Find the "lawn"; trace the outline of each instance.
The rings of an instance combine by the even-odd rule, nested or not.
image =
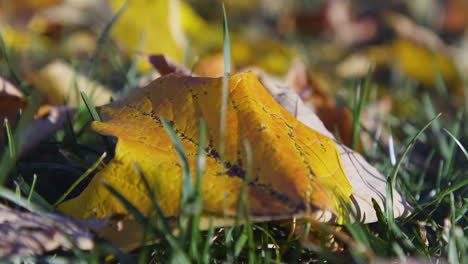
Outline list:
[[[340,0],[320,1],[206,1],[136,0],[68,1],[64,0],[18,1],[0,0],[0,116],[3,126],[0,136],[0,241],[0,260],[9,263],[316,263],[468,263],[467,213],[468,153],[468,63],[468,4],[461,0],[393,1]]]

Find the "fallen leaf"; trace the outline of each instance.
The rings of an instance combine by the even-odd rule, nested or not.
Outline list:
[[[62,128],[67,118],[73,119],[74,109],[63,106],[57,106],[43,105],[38,110],[33,120],[26,129],[25,134],[22,140],[20,151],[23,154],[37,146],[41,142],[49,137]],[[18,112],[26,107],[27,103],[22,92],[14,85],[0,77],[0,117],[3,124],[3,120],[8,119],[11,127],[15,127],[17,120]],[[0,129],[0,139],[4,141],[5,137],[4,133],[4,129]]]
[[[387,12],[385,16],[387,23],[394,29],[399,38],[394,39],[391,44],[391,50],[394,55],[393,60],[406,75],[429,87],[436,87],[438,79],[438,74],[440,74],[449,89],[453,90],[455,96],[453,97],[457,102],[464,93],[464,86],[460,75],[454,62],[453,56],[454,50],[449,47],[438,35],[426,28],[416,24],[408,18],[402,15],[392,12]]]
[[[449,54],[439,52],[421,44],[410,40],[401,38],[393,41],[392,46],[395,57],[396,63],[407,76],[417,80],[423,84],[433,88],[436,84],[437,73],[439,72],[447,83],[450,84],[458,83],[460,78],[455,65],[452,60]],[[457,90],[457,93],[462,91]],[[456,89],[459,86],[455,86]]]
[[[113,38],[123,45],[126,50],[130,52],[135,52],[139,50],[140,41],[142,42],[141,51],[150,54],[160,53],[165,54],[178,61],[182,60],[185,47],[185,41],[181,26],[179,14],[180,4],[178,0],[139,0],[137,1],[129,1],[128,6],[125,11],[117,21],[112,30],[112,34]],[[111,7],[115,12],[124,5],[125,0],[110,0]],[[140,65],[140,70],[145,71],[150,70],[150,65],[142,59]]]
[[[8,3],[13,5],[14,7],[20,9],[33,9],[31,10],[38,9],[48,7],[59,3],[65,1],[63,0],[16,0],[12,3]],[[11,2],[8,0],[2,0],[0,2],[5,1]]]
[[[440,52],[448,49],[443,40],[436,34],[430,30],[422,26],[417,24],[407,17],[401,14],[394,12],[389,11],[384,13],[384,18],[388,25],[395,31],[399,38],[408,39],[412,41],[420,44],[428,48],[433,51],[438,51]]]
[[[80,91],[84,91],[88,95],[95,105],[101,105],[109,102],[112,96],[112,92],[105,87],[89,79],[85,76],[74,70],[72,66],[62,61],[58,60],[52,62],[47,65],[37,73],[33,73],[28,76],[28,80],[44,94],[48,99],[49,103],[56,105],[60,105],[64,104],[68,106],[75,107],[82,102]]]
[[[40,107],[36,115],[34,120],[27,129],[25,133],[24,138],[21,145],[21,153],[26,153],[35,147],[40,143],[51,136],[55,134],[58,130],[62,129],[67,119],[73,120],[75,110],[62,105],[63,106],[55,106],[45,105]]]
[[[441,30],[442,29],[445,33],[453,35],[462,33],[468,26],[468,3],[463,0],[449,0],[444,3],[442,8],[438,12]]]
[[[307,85],[311,84],[308,76],[304,71],[303,64],[294,62],[296,68],[289,73],[286,79],[275,77],[257,68],[250,69],[259,77],[261,82],[278,103],[305,125],[322,134],[330,138],[337,144],[345,174],[353,189],[353,193],[351,197],[353,202],[352,206],[359,219],[366,223],[376,222],[378,219],[371,200],[375,199],[381,208],[385,208],[386,188],[387,182],[385,176],[383,175],[367,162],[363,156],[349,148],[341,142],[339,142],[329,130],[319,116],[315,113],[316,109],[314,104],[305,104],[301,98],[309,98],[304,95],[304,89],[311,89]],[[403,197],[394,189],[394,212],[396,217],[407,215],[411,211],[411,207]],[[322,98],[312,102],[328,105],[333,104],[331,96],[324,89],[319,89],[317,97]],[[379,106],[384,113],[390,111],[391,103],[384,99]],[[365,119],[370,120],[377,118],[367,111]],[[337,117],[336,122],[350,117],[343,118]],[[182,65],[175,66],[181,71]],[[368,127],[376,124],[367,124]],[[330,113],[321,113],[325,115]],[[157,66],[156,70],[160,71]]]
[[[296,118],[307,126],[331,139],[336,143],[341,159],[341,163],[346,176],[352,187],[353,192],[351,197],[352,205],[359,219],[365,223],[369,223],[377,221],[377,216],[372,203],[372,199],[375,199],[381,208],[384,208],[386,199],[386,190],[387,182],[385,176],[381,174],[378,170],[368,163],[362,155],[347,147],[335,139],[334,135],[328,130],[324,124],[311,108],[307,107],[301,99],[299,95],[283,83],[274,81],[265,86],[278,103],[282,105],[285,109],[296,117]],[[412,209],[405,199],[394,189],[393,205],[395,217],[407,215]]]
[[[45,39],[30,32],[22,28],[15,28],[9,25],[2,25],[0,22],[0,29],[5,42],[7,47],[15,51],[19,51],[30,50],[33,46],[34,42],[34,48],[41,49],[45,48],[47,45]],[[1,48],[1,43],[0,46]]]
[[[3,123],[5,119],[9,120],[10,125],[14,127],[18,113],[18,111],[24,107],[26,102],[25,101],[23,93],[16,87],[12,84],[0,76],[0,121]],[[3,140],[4,138],[4,129],[0,129],[0,139]]]
[[[74,0],[65,0],[55,5],[42,9],[36,11],[29,24],[29,28],[37,32],[43,32],[42,28],[52,25],[57,25],[63,27],[105,27],[104,21],[110,19],[112,15],[107,1],[81,0],[78,1]]]
[[[282,18],[279,24],[279,30],[286,33],[293,31],[298,31],[303,33],[312,34],[326,33],[330,34],[334,41],[344,45],[351,45],[368,42],[376,37],[378,33],[378,21],[373,17],[368,14],[366,15],[359,14],[355,11],[358,10],[356,2],[348,0],[330,0],[323,2],[315,11],[308,8],[297,10]]]
[[[70,54],[70,56],[83,57],[88,57],[92,55],[95,51],[97,47],[97,37],[90,33],[83,31],[75,33],[65,39],[63,44],[63,48],[66,54]]]
[[[157,69],[160,74],[160,75],[164,75],[172,73],[178,73],[186,75],[190,75],[190,71],[167,56],[163,55],[149,55],[148,54],[147,59],[155,69]]]
[[[232,58],[233,64],[241,68],[246,67],[258,67],[269,73],[278,75],[285,74],[288,70],[296,51],[287,46],[275,39],[261,38],[262,37],[254,38],[239,37],[233,36],[233,41],[231,45],[232,51]]]
[[[222,27],[217,24],[210,23],[203,18],[186,2],[182,1],[180,4],[180,23],[184,33],[187,37],[190,44],[190,48],[194,47],[196,48],[192,49],[202,53],[212,52],[213,48],[218,48],[222,47],[223,43],[222,37],[223,35]]]
[[[10,208],[4,205],[0,204],[0,237],[3,237],[0,241],[0,258],[6,258],[14,256],[37,256],[60,248],[65,250],[69,250],[74,246],[82,250],[90,250],[94,248],[94,238],[92,234],[88,232],[89,223],[76,221],[67,217],[54,214],[40,214],[32,212],[25,212]],[[101,223],[98,227],[104,223]]]
[[[207,124],[209,145],[206,149],[206,168],[202,190],[202,197],[204,214],[231,217],[236,215],[240,190],[244,183],[247,162],[242,140],[247,139],[253,145],[252,172],[247,189],[250,210],[254,218],[263,220],[299,216],[325,221],[338,218],[343,212],[342,204],[348,202],[352,189],[344,174],[335,142],[328,137],[316,132],[300,122],[278,104],[252,73],[234,74],[229,80],[229,102],[226,127],[226,152],[223,160],[218,153],[220,138],[219,128],[222,78],[203,78],[170,74],[156,80],[148,86],[138,90],[123,100],[117,101],[101,108],[100,113],[105,123],[93,122],[93,127],[102,134],[115,136],[119,139],[114,159],[96,175],[86,189],[77,197],[61,204],[58,208],[77,219],[104,218],[117,214],[129,214],[116,198],[101,184],[106,181],[137,207],[143,213],[147,215],[154,211],[140,178],[135,172],[132,162],[137,162],[145,173],[151,186],[158,195],[158,202],[165,217],[176,217],[179,213],[182,171],[176,151],[161,123],[162,117],[170,122],[182,142],[193,171],[197,160],[198,130],[199,120],[204,119]]]
[[[350,110],[346,108],[337,106],[335,99],[323,83],[316,79],[313,75],[308,72],[306,67],[302,61],[295,59],[286,77],[286,86],[292,88],[300,97],[306,105],[312,106],[319,118],[325,125],[328,130],[338,133],[341,142],[348,146],[350,146],[352,139],[352,115]]]
[[[224,59],[223,54],[219,53],[217,54],[211,55],[203,58],[200,61],[197,65],[195,72],[198,76],[209,77],[219,77],[224,75]],[[234,65],[231,65],[231,69],[234,69]]]

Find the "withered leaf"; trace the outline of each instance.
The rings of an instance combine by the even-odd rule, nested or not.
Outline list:
[[[61,248],[67,250],[71,248],[75,245],[82,250],[89,250],[93,249],[94,245],[93,235],[87,231],[87,224],[83,222],[79,222],[63,216],[52,214],[39,214],[31,212],[23,212],[0,204],[0,258],[5,258],[17,255],[28,255],[26,256],[39,255]]]
[[[252,174],[247,189],[249,206],[254,219],[273,219],[297,216],[323,220],[339,217],[343,212],[342,203],[350,203],[351,187],[344,174],[335,141],[304,125],[279,105],[258,80],[252,72],[234,74],[229,80],[229,101],[226,128],[226,153],[223,161],[218,153],[220,138],[219,128],[222,78],[208,78],[184,76],[171,74],[161,77],[146,87],[137,90],[127,98],[102,107],[100,112],[104,122],[94,122],[93,127],[100,133],[119,137],[115,157],[104,169],[95,176],[90,184],[78,197],[61,204],[59,208],[69,215],[80,219],[103,218],[116,214],[129,214],[126,210],[102,184],[103,180],[110,184],[143,213],[151,214],[153,209],[140,178],[134,170],[133,161],[139,164],[158,195],[158,203],[166,217],[173,217],[179,214],[182,171],[176,151],[160,120],[164,118],[171,123],[186,151],[191,168],[195,169],[198,144],[199,120],[204,119],[207,125],[209,145],[206,149],[207,160],[202,193],[203,210],[204,214],[226,217],[235,216],[241,188],[244,182],[247,161],[243,143],[245,138],[253,145]]]

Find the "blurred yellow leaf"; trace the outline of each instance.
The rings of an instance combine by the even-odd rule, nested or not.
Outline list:
[[[281,43],[273,39],[248,39],[245,37],[240,37],[238,38],[233,38],[232,49],[232,59],[235,65],[241,67],[246,67],[255,66],[273,74],[283,74],[287,72],[290,66],[293,57],[295,53],[292,49]]]
[[[214,47],[218,48],[222,46],[223,36],[222,25],[211,24],[206,21],[198,14],[193,10],[191,6],[184,2],[180,2],[180,17],[181,25],[190,42],[190,46],[195,45],[197,51],[202,52],[207,52]]]
[[[435,85],[438,71],[440,73],[446,82],[450,83],[459,82],[459,77],[455,65],[450,56],[435,51],[431,51],[429,48],[410,40],[399,38],[392,43],[393,50],[398,64],[406,75],[419,81],[423,84],[433,86]]]
[[[46,39],[32,32],[27,31],[22,29],[17,29],[13,28],[8,25],[0,25],[0,31],[4,39],[6,44],[10,49],[18,51],[28,50],[33,47],[39,49],[46,48],[49,43],[46,40]],[[1,43],[0,46],[1,48]]]
[[[153,54],[161,53],[169,56],[177,61],[181,61],[185,50],[184,37],[181,30],[179,14],[180,10],[179,0],[140,0],[136,1],[129,1],[128,6],[122,15],[115,24],[112,30],[113,37],[120,43],[130,52],[138,52],[139,44],[142,43],[142,52]],[[110,0],[113,11],[117,11],[125,2],[125,0]],[[140,70],[145,71],[150,69],[150,65],[145,61],[141,59],[140,64]]]
[[[107,88],[90,79],[76,71],[72,66],[63,61],[57,60],[48,64],[38,72],[29,74],[28,80],[43,93],[51,104],[56,105],[67,104],[65,105],[75,107],[82,102],[80,91],[85,91],[95,105],[101,105],[109,102],[112,96],[112,92]]]
[[[236,215],[240,191],[243,185],[248,162],[243,143],[245,138],[253,145],[252,172],[247,189],[249,207],[254,219],[271,219],[298,216],[309,217],[314,219],[329,220],[331,215],[339,216],[343,213],[342,204],[349,202],[352,189],[344,173],[336,146],[334,141],[304,125],[278,104],[253,74],[253,72],[234,74],[229,80],[229,102],[226,127],[226,152],[223,160],[218,153],[220,138],[219,126],[222,85],[222,78],[205,78],[170,74],[156,80],[145,88],[139,89],[125,99],[114,102],[101,108],[100,113],[104,122],[93,122],[93,127],[102,134],[115,136],[119,139],[114,159],[99,173],[79,196],[60,205],[62,211],[78,219],[103,218],[118,214],[130,215],[102,184],[103,180],[116,189],[143,213],[149,216],[154,210],[140,178],[135,172],[132,162],[138,163],[157,194],[158,202],[165,217],[176,217],[179,213],[182,170],[177,153],[168,134],[160,123],[162,118],[168,120],[182,142],[193,173],[197,159],[199,120],[205,119],[208,130],[206,167],[202,190],[203,214],[232,217]]]

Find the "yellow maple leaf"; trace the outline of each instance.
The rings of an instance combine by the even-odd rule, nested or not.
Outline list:
[[[451,57],[445,54],[432,51],[427,47],[407,39],[400,38],[395,40],[392,44],[392,47],[399,65],[404,73],[426,85],[433,86],[435,85],[438,71],[440,73],[446,82],[450,83],[459,82],[459,76],[456,67]]]
[[[132,52],[137,52],[141,41],[142,47],[141,51],[147,53],[161,53],[166,54],[178,61],[182,60],[184,49],[184,38],[180,27],[179,10],[179,0],[140,0],[136,1],[129,1],[128,6],[117,21],[112,30],[113,37],[129,51]],[[126,0],[111,0],[110,3],[113,10],[116,11],[123,6]],[[144,71],[150,69],[150,65],[145,61],[141,60],[140,65],[140,69]]]
[[[235,217],[241,189],[244,183],[247,160],[242,140],[246,139],[253,144],[252,171],[247,189],[249,207],[253,217],[274,219],[302,215],[317,219],[317,213],[325,211],[338,216],[342,211],[341,204],[349,201],[352,189],[344,174],[339,155],[334,141],[304,125],[278,104],[253,74],[249,72],[236,74],[229,78],[229,102],[226,129],[226,153],[223,161],[218,154],[220,135],[219,128],[222,78],[195,77],[171,74],[158,79],[146,87],[137,90],[127,98],[102,107],[100,111],[104,122],[96,122],[92,125],[99,133],[119,137],[115,157],[104,169],[95,176],[89,185],[79,196],[60,205],[62,211],[78,219],[103,218],[116,214],[129,214],[116,198],[102,185],[102,180],[111,185],[146,215],[151,214],[153,207],[142,182],[133,167],[133,161],[138,163],[157,194],[159,206],[166,217],[178,216],[181,193],[182,169],[175,149],[161,122],[163,118],[170,122],[182,142],[192,169],[197,161],[199,120],[205,119],[208,130],[208,141],[206,167],[202,191],[203,214]]]

